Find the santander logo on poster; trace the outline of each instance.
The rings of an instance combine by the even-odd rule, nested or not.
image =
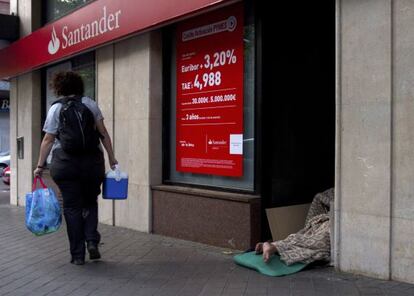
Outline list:
[[[60,49],[65,49],[105,34],[120,28],[121,9],[113,12],[107,12],[107,7],[103,5],[102,10],[101,17],[98,18],[90,22],[85,24],[81,24],[75,28],[71,28],[66,25],[62,26],[59,36],[58,35],[54,26],[53,26],[50,40],[47,47],[49,55],[55,55]]]

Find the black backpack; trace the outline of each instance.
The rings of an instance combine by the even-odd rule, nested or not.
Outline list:
[[[62,149],[69,154],[86,154],[96,152],[98,149],[100,135],[96,128],[95,119],[92,113],[86,105],[82,103],[81,98],[82,97],[76,96],[74,97],[66,97],[55,101],[52,105],[56,103],[62,103],[62,107],[60,113],[57,137],[61,144]]]

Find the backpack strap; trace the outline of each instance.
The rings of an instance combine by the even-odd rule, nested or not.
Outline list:
[[[66,105],[68,102],[73,101],[77,101],[81,102],[82,96],[78,96],[80,95],[76,96],[68,96],[55,100],[51,105],[51,106],[55,104],[60,103],[62,104],[62,106]],[[57,139],[60,140],[59,134],[59,130],[56,136]],[[62,110],[61,111],[62,113]]]
[[[62,105],[66,104],[70,101],[77,101],[81,102],[82,96],[76,95],[78,96],[70,96],[64,97],[60,99],[54,101],[51,105],[51,106],[57,103],[61,103]]]

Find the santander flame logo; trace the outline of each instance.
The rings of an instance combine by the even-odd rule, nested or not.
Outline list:
[[[49,54],[53,55],[54,54],[59,50],[60,46],[60,40],[58,38],[54,26],[53,29],[51,36],[51,40],[49,42],[48,46],[48,50]]]

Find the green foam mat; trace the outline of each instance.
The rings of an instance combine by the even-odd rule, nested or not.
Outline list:
[[[280,260],[280,256],[276,255],[272,256],[269,262],[265,263],[261,254],[256,254],[254,251],[236,255],[233,258],[236,263],[242,266],[252,269],[256,270],[261,273],[265,275],[272,276],[282,276],[291,274],[296,273],[300,271],[305,268],[307,264],[301,263],[296,263],[289,266]]]

